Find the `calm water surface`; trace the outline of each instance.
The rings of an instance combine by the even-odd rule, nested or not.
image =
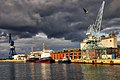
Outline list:
[[[26,63],[0,63],[0,80],[120,80],[120,65],[100,65],[84,64],[79,64],[75,63],[69,64],[56,64],[58,63],[52,64],[42,64]]]

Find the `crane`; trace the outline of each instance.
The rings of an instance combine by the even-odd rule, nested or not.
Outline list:
[[[82,52],[86,51],[85,52],[87,59],[91,59],[89,57],[88,51],[89,53],[89,50],[95,50],[99,53],[97,53],[98,56],[96,57],[100,57],[101,52],[100,51],[101,49],[106,56],[107,58],[107,54],[106,49],[102,44],[100,44],[97,38],[97,34],[100,33],[101,24],[102,20],[103,12],[105,2],[104,0],[99,10],[95,23],[89,26],[87,31],[86,34],[88,36],[88,40],[82,49]],[[81,55],[81,60],[82,58],[82,53]]]
[[[12,40],[11,33],[9,33],[9,40],[10,48],[9,55],[9,59],[13,59],[13,56],[16,55],[15,46],[14,45],[14,41]]]

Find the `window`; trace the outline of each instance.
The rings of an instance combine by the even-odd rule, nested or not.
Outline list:
[[[109,41],[112,42],[112,40]]]

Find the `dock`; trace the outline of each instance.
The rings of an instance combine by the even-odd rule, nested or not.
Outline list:
[[[97,59],[87,60],[75,59],[71,60],[71,63],[75,63],[88,64],[103,64],[116,65],[120,65],[120,58],[118,59]],[[0,62],[18,62],[18,63],[22,62],[26,62],[26,60],[0,60]],[[58,63],[58,60],[55,60],[56,63]]]
[[[86,64],[105,64],[116,65],[120,65],[120,59],[97,59],[87,60],[75,59],[70,61],[73,63],[77,63]],[[59,60],[55,60],[56,64],[58,61]]]
[[[0,60],[0,62],[26,62],[26,60]]]

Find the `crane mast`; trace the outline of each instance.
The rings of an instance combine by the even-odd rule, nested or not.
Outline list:
[[[103,15],[103,11],[105,2],[104,0],[101,6],[96,19],[94,28],[96,33],[99,32],[100,32],[101,24]]]
[[[96,36],[97,33],[100,33],[101,25],[102,21],[103,13],[105,2],[104,0],[99,10],[95,23],[89,26],[87,30],[86,35],[92,35]]]

